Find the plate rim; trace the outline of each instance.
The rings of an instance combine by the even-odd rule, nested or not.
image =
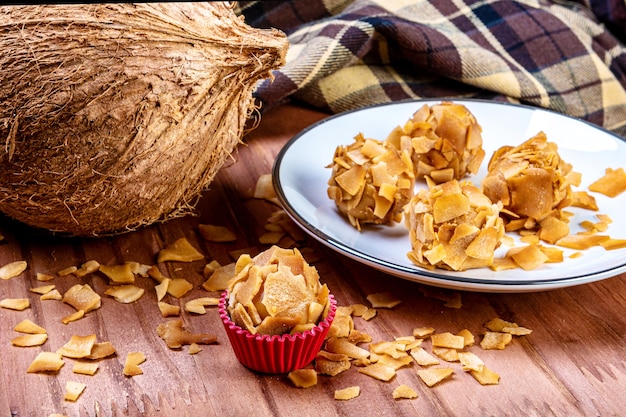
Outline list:
[[[271,175],[276,196],[287,214],[306,232],[321,243],[339,253],[365,265],[399,278],[441,287],[488,292],[517,292],[540,291],[589,283],[618,275],[626,271],[626,261],[620,265],[595,272],[558,278],[548,278],[530,281],[501,280],[495,281],[488,279],[463,276],[461,271],[452,275],[444,275],[416,265],[409,267],[369,255],[353,248],[325,233],[300,215],[287,198],[280,176],[282,163],[292,146],[303,136],[322,125],[350,114],[373,110],[377,108],[411,104],[437,103],[447,101],[461,104],[468,103],[477,103],[491,105],[498,107],[504,106],[532,111],[545,112],[559,118],[566,118],[578,123],[583,123],[610,136],[626,145],[626,139],[600,126],[588,121],[552,110],[530,105],[476,98],[421,98],[382,103],[361,107],[330,115],[302,129],[284,144],[278,153],[272,167]]]

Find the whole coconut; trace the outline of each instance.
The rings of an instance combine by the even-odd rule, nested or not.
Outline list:
[[[288,44],[285,35],[278,31],[251,28],[235,15],[230,4],[222,2],[190,3],[173,3],[0,6],[0,182],[0,211],[26,224],[66,234],[88,236],[118,233],[190,212],[193,204],[240,141],[247,118],[255,108],[251,93],[257,81],[271,76],[271,70],[283,65]]]

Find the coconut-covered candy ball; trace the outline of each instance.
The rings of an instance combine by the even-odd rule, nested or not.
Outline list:
[[[377,224],[389,224],[402,221],[402,209],[412,196],[415,182],[412,163],[409,151],[396,149],[388,143],[365,137],[359,133],[348,146],[341,145],[336,148],[331,167],[332,171],[327,190],[329,198],[334,200],[339,211],[348,218],[351,224],[360,230],[362,224],[370,223]]]
[[[463,105],[445,101],[431,106],[425,104],[402,126],[396,127],[388,136],[386,140],[398,149],[412,148],[412,158],[417,179],[428,176],[436,183],[442,183],[455,179],[459,180],[469,174],[476,174],[485,156],[485,152],[482,147],[482,129],[473,114]]]
[[[529,229],[535,228],[542,220],[549,216],[560,218],[560,210],[570,205],[572,201],[571,185],[579,185],[581,180],[580,174],[572,170],[572,165],[560,158],[557,144],[548,141],[544,132],[540,132],[518,146],[504,146],[495,151],[488,164],[488,173],[482,182],[482,191],[494,202],[501,201],[503,205],[503,212],[506,223],[513,222]]]
[[[459,183],[456,179],[442,184],[435,184],[429,180],[429,189],[420,189],[406,206],[404,212],[405,224],[408,229],[412,250],[407,254],[409,259],[418,266],[430,269],[437,268],[460,271],[492,265],[495,253],[505,232],[503,222],[499,215],[501,207],[500,203],[495,204],[476,187],[469,183]]]

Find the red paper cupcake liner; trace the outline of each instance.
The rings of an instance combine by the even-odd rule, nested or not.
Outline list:
[[[326,336],[335,316],[336,308],[336,301],[333,296],[329,295],[330,308],[326,318],[315,327],[302,333],[277,335],[255,335],[237,325],[231,320],[227,311],[228,293],[224,292],[221,297],[218,308],[219,314],[236,357],[243,365],[253,370],[264,373],[273,374],[286,373],[304,367],[313,361],[323,344]]]

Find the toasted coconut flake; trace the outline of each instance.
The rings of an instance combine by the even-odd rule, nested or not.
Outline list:
[[[56,286],[54,285],[46,285],[44,286],[34,287],[29,289],[29,291],[35,293],[43,295],[48,293],[54,289],[55,289]]]
[[[190,282],[183,278],[173,278],[169,283],[167,293],[176,298],[181,298],[186,294],[193,289],[193,285]]]
[[[480,344],[481,348],[485,350],[503,350],[510,343],[512,339],[512,335],[510,333],[492,332],[486,332],[483,337]]]
[[[65,357],[74,358],[84,358],[90,355],[92,351],[94,345],[96,341],[96,334],[91,334],[84,336],[75,335],[71,336],[70,340],[63,345],[57,352],[58,353]]]
[[[500,375],[495,372],[491,370],[484,365],[481,371],[471,370],[469,371],[472,376],[482,385],[495,385],[499,384]]]
[[[463,371],[472,371],[481,372],[484,366],[484,362],[478,356],[471,352],[458,352],[458,356],[459,360],[463,367]]]
[[[62,318],[61,320],[63,324],[68,324],[68,323],[76,321],[83,318],[85,314],[85,310],[78,310],[78,311]]]
[[[236,241],[236,235],[229,229],[223,226],[207,224],[199,224],[199,230],[200,234],[206,241],[213,242],[231,242]]]
[[[425,338],[430,336],[434,333],[435,329],[431,327],[418,327],[413,329],[412,334],[416,337],[421,338]]]
[[[96,271],[100,268],[100,263],[94,260],[89,260],[81,265],[81,267],[77,269],[74,273],[74,275],[80,278],[85,276]]]
[[[84,383],[72,381],[66,381],[66,389],[64,397],[64,400],[73,402],[78,400],[78,399],[86,387]]]
[[[211,297],[202,297],[195,299],[191,300],[185,303],[185,311],[197,314],[205,314],[206,312],[205,307],[210,306],[217,306],[219,303],[219,298]]]
[[[253,196],[254,198],[263,199],[267,200],[274,203],[279,204],[275,192],[274,188],[271,174],[261,174],[257,179],[257,180]]]
[[[418,396],[417,392],[407,385],[403,384],[397,387],[396,387],[392,393],[392,397],[395,399],[413,399],[418,397]]]
[[[95,361],[75,360],[73,365],[72,372],[76,374],[80,374],[94,376],[97,371],[99,367],[99,362]]]
[[[191,262],[204,259],[204,256],[195,248],[191,244],[187,239],[183,237],[175,241],[171,244],[160,250],[157,257],[157,262],[160,263],[170,261],[187,262]]]
[[[427,366],[436,365],[440,363],[439,359],[429,353],[422,347],[418,347],[410,350],[410,354],[416,362],[418,364],[421,366]]]
[[[463,349],[465,346],[465,340],[463,336],[458,336],[453,334],[449,332],[440,333],[431,335],[431,340],[433,346],[455,349]]]
[[[146,355],[142,352],[129,352],[126,357],[126,358],[123,370],[123,374],[126,376],[131,377],[143,374],[143,371],[139,365],[140,365],[146,361]]]
[[[57,272],[58,276],[63,277],[70,275],[76,272],[79,269],[75,266],[70,266],[60,270]]]
[[[335,389],[334,395],[334,399],[337,400],[349,400],[358,397],[360,394],[360,387],[358,386],[353,386],[342,389],[336,390]]]
[[[120,265],[100,265],[99,271],[105,275],[109,278],[111,284],[131,284],[135,282],[135,276],[129,263],[125,263]]]
[[[455,362],[459,361],[458,350],[452,348],[433,346],[432,349],[432,353],[443,360],[447,362]]]
[[[417,371],[418,375],[427,386],[431,387],[439,383],[448,378],[454,374],[454,370],[451,368],[433,368],[431,369],[423,369]]]
[[[106,289],[104,294],[113,297],[117,301],[121,303],[131,303],[136,301],[144,295],[144,289],[133,285],[121,285]]]
[[[165,302],[159,301],[158,303],[158,307],[161,313],[162,317],[180,316],[180,306],[170,304]]]
[[[64,364],[62,357],[59,353],[51,352],[40,352],[34,360],[32,361],[27,370],[27,373],[55,373],[59,371]]]
[[[20,311],[30,307],[30,303],[28,299],[20,298],[8,298],[0,300],[0,307],[2,308]]]
[[[28,319],[24,319],[15,326],[13,330],[17,332],[31,334],[45,334],[46,330],[42,327],[36,324]]]
[[[372,377],[382,381],[389,381],[397,374],[394,368],[381,362],[377,362],[367,366],[359,368],[358,372]]]
[[[384,292],[380,293],[369,294],[366,298],[369,302],[373,308],[392,308],[400,304],[403,301],[399,299],[392,293],[390,292]]]
[[[188,352],[190,355],[194,355],[202,351],[202,348],[196,343],[191,343],[189,346]]]
[[[169,284],[172,280],[169,278],[164,278],[159,284],[155,286],[155,290],[157,295],[157,301],[160,302],[168,292]]]
[[[11,340],[11,345],[18,347],[27,347],[38,346],[42,345],[47,341],[48,335],[45,333],[38,334],[29,334],[16,337]]]
[[[598,192],[610,197],[616,197],[626,190],[626,173],[622,167],[616,169],[608,168],[605,171],[605,175],[588,186],[589,191]]]
[[[187,345],[192,343],[203,344],[211,344],[217,342],[217,336],[210,334],[193,334],[184,328],[183,325],[182,320],[171,320],[157,325],[157,333],[165,342],[170,349],[180,349],[183,345]]]
[[[100,307],[101,305],[101,297],[87,284],[82,285],[80,284],[76,284],[68,289],[64,294],[62,300],[65,303],[69,304],[77,310],[82,310],[86,313]]]
[[[4,265],[0,269],[0,279],[7,280],[16,277],[26,270],[27,266],[28,266],[26,261],[15,261]]]
[[[232,261],[232,263],[216,268],[202,285],[205,290],[210,292],[213,291],[222,291],[227,289],[229,285],[231,280],[235,277],[235,269],[236,263]]]
[[[56,289],[53,289],[47,293],[40,296],[40,300],[51,300],[60,301],[62,300],[62,296],[60,292]]]
[[[295,386],[299,388],[309,388],[315,386],[317,383],[317,372],[313,369],[307,368],[292,371],[288,373],[288,378],[292,383]]]
[[[96,360],[102,359],[110,356],[115,354],[116,350],[112,344],[112,343],[107,341],[107,342],[94,343],[91,352],[85,359]]]
[[[54,275],[37,272],[36,275],[37,282],[38,281],[45,282],[53,280],[56,277],[52,276]]]

